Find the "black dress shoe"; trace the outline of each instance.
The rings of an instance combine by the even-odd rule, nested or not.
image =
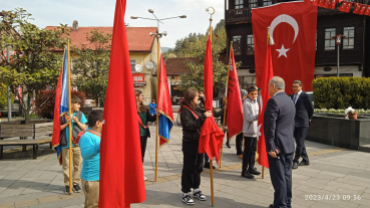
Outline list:
[[[293,169],[298,169],[298,162],[293,162],[292,170]]]
[[[298,166],[309,166],[310,164],[310,162],[308,161],[303,161],[299,163]]]
[[[255,169],[257,168],[249,168],[248,171],[250,174],[255,175],[260,175],[261,173],[260,172]]]
[[[252,175],[248,172],[245,172],[241,174],[242,177],[250,179],[254,179],[254,176]]]
[[[226,143],[226,146],[229,148],[231,148],[229,141],[229,139]]]
[[[205,163],[204,166],[204,168],[210,169],[210,163]],[[215,168],[217,167],[213,166],[212,165],[213,169],[217,169]]]
[[[269,207],[270,208],[275,208],[274,204],[270,204]]]

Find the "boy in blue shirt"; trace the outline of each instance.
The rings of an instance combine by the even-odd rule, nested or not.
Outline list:
[[[89,114],[88,119],[88,128],[86,132],[82,135],[78,142],[83,160],[82,170],[81,175],[82,189],[85,196],[85,203],[84,207],[93,208],[98,208],[99,190],[99,184],[100,162],[100,150],[101,134],[103,123],[103,111],[99,110],[94,110]]]
[[[77,96],[72,96],[71,101],[72,104],[71,109],[73,113],[72,117],[69,116],[68,113],[64,114],[61,118],[61,129],[60,144],[62,148],[62,167],[64,175],[64,180],[65,188],[64,193],[69,194],[69,150],[69,129],[68,124],[71,122],[73,140],[72,144],[72,148],[73,168],[73,191],[79,193],[77,192],[81,192],[81,187],[79,186],[80,182],[80,177],[82,160],[81,155],[80,148],[74,144],[74,140],[76,140],[77,136],[81,131],[85,131],[86,127],[85,123],[87,122],[85,115],[80,111],[80,107],[81,99]]]

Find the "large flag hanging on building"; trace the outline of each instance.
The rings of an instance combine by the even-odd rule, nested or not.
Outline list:
[[[255,58],[256,76],[259,77],[263,76],[263,69],[265,68],[266,42],[267,27],[271,28],[271,33],[276,45],[271,47],[272,62],[274,66],[274,75],[282,77],[288,85],[286,86],[291,86],[294,80],[301,80],[303,84],[303,88],[306,92],[312,90],[312,82],[314,78],[315,57],[316,49],[317,7],[303,2],[287,2],[276,4],[272,6],[252,9],[252,20],[255,50]],[[286,92],[291,95],[293,91],[291,87],[287,87]],[[257,85],[260,86],[260,80],[257,79]]]
[[[66,112],[69,110],[69,103],[68,80],[68,54],[66,49],[65,48],[63,60],[63,64],[61,68],[60,73],[59,79],[57,84],[55,102],[54,114],[53,123],[52,148],[57,152],[57,157],[59,161],[60,164],[62,164],[62,158],[60,142],[60,137],[61,131],[60,127],[61,125],[60,121],[60,117]]]
[[[112,41],[108,82],[104,110],[104,123],[103,127],[100,154],[101,159],[100,164],[100,185],[99,208],[127,208],[133,203],[142,203],[145,199],[145,189],[140,144],[140,139],[137,111],[131,69],[125,24],[124,20],[126,5],[126,0],[117,0],[116,5]]]
[[[212,117],[206,118],[201,129],[199,145],[199,153],[206,153],[210,159],[216,158],[217,164],[219,159],[221,146],[224,136],[224,134],[218,126],[215,121],[213,115]],[[205,111],[212,111],[213,107],[212,108],[213,98],[213,76],[212,53],[212,46],[211,41],[209,36],[207,42],[204,65],[204,84],[205,106]]]
[[[264,167],[269,168],[268,158],[268,154],[266,148],[265,138],[264,131],[264,114],[267,103],[270,98],[268,89],[268,85],[269,81],[273,78],[274,75],[272,61],[272,54],[271,50],[273,43],[272,37],[268,37],[269,41],[266,52],[265,57],[265,67],[262,73],[255,77],[258,81],[259,79],[259,84],[258,86],[260,89],[259,105],[260,105],[259,109],[258,122],[258,140],[257,151],[259,155],[258,162],[260,165]]]
[[[159,118],[159,126],[160,146],[161,146],[169,142],[170,138],[170,132],[173,126],[173,120],[174,120],[173,116],[172,105],[169,91],[169,87],[167,77],[165,66],[163,58],[163,54],[161,54],[160,66],[159,79],[158,103],[157,110],[158,108],[158,113],[160,113]]]
[[[227,123],[229,134],[229,138],[230,138],[242,132],[243,128],[243,124],[244,118],[243,113],[243,109],[241,97],[239,81],[235,62],[234,53],[232,46],[231,47],[229,64],[230,62],[229,71],[229,77],[227,89]]]

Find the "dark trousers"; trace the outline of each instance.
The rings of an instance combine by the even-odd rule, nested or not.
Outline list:
[[[305,145],[305,141],[308,129],[307,127],[296,127],[294,131],[294,135],[296,142],[296,149],[295,156],[293,162],[299,162],[300,157],[302,157],[304,161],[309,161]]]
[[[203,159],[204,155],[198,153],[198,143],[184,142],[183,143],[183,149],[182,147],[183,155],[183,167],[181,181],[182,189],[180,190],[184,193],[189,193],[193,187],[193,189],[198,189],[200,185],[201,179],[201,173],[203,170]]]
[[[237,153],[235,154],[239,155],[243,154],[242,146],[243,142],[243,133],[241,133],[237,135],[236,138],[236,147]]]
[[[292,190],[292,167],[293,153],[289,154],[280,154],[280,159],[272,158],[269,154],[268,158],[270,171],[270,175],[273,186],[275,191],[274,194],[274,203],[273,203],[276,208],[291,208]]]
[[[244,137],[244,149],[242,167],[242,173],[243,173],[249,169],[254,168],[255,162],[255,156],[257,145],[257,138],[248,137]]]
[[[141,146],[142,160],[142,162],[144,162],[144,158],[147,144],[147,136],[141,136],[140,138]]]

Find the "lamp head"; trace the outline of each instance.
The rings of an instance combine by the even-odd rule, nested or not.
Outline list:
[[[167,36],[167,32],[165,30],[162,34],[162,35]]]
[[[129,17],[132,19],[138,19],[138,17],[134,16]]]
[[[154,13],[154,10],[150,9],[148,9],[149,14],[150,13]]]
[[[182,18],[187,18],[187,16],[185,15],[183,15],[178,17]]]

